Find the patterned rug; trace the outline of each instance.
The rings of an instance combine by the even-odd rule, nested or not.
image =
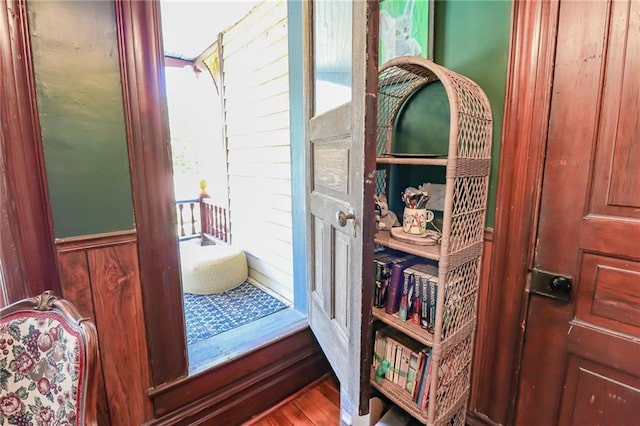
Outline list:
[[[250,283],[246,282],[237,287],[221,294],[203,295],[198,295],[187,293],[183,294],[187,335],[187,344],[192,344],[223,332],[251,322],[286,308],[285,304]]]

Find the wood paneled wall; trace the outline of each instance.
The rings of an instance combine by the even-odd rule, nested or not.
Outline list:
[[[96,325],[100,350],[99,367],[101,371],[99,397],[99,424],[128,425],[138,425],[152,418],[152,408],[147,393],[150,386],[150,379],[142,304],[142,300],[135,233],[131,231],[57,240],[57,248],[63,297],[73,303],[82,315],[92,319]]]
[[[293,301],[293,264],[291,198],[291,159],[289,125],[289,82],[287,5],[285,0],[273,1],[260,2],[247,16],[225,32],[222,40],[224,113],[225,117],[232,243],[246,250],[249,266],[249,276],[289,299]]]

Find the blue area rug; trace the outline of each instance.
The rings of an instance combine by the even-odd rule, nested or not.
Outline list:
[[[187,336],[187,344],[191,344],[211,337],[223,332],[243,325],[286,308],[285,304],[250,283],[246,282],[237,287],[221,294],[203,295],[198,295],[187,293],[183,294]]]

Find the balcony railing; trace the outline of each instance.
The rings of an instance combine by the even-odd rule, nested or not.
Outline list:
[[[211,198],[204,192],[199,198],[180,200],[176,200],[177,224],[177,228],[179,240],[183,241],[196,238],[200,238],[204,245],[211,242],[218,243],[229,244],[231,238],[229,230],[228,214],[226,208],[215,204]]]
[[[178,234],[180,242],[181,241],[197,238],[201,238],[200,200],[196,198],[194,199],[176,200]]]

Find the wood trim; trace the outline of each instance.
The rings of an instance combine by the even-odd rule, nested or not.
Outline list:
[[[95,248],[128,243],[136,241],[136,230],[128,230],[126,231],[119,231],[81,236],[76,237],[60,238],[55,240],[58,253],[62,253]]]
[[[179,268],[178,245],[174,227],[175,215],[169,139],[166,101],[164,91],[164,59],[161,38],[159,3],[130,0],[116,0],[115,5],[123,91],[126,129],[129,151],[138,244],[139,264],[152,386],[170,382],[187,374],[186,342]]]
[[[53,230],[46,179],[34,82],[26,2],[18,0],[6,0],[0,7],[0,217],[0,256],[2,279],[7,303],[42,293],[49,289],[60,295],[60,290],[53,239]]]
[[[481,265],[479,281],[479,288],[477,298],[477,309],[476,330],[474,346],[474,354],[472,362],[471,381],[471,387],[469,401],[469,406],[474,407],[481,388],[480,377],[480,361],[488,339],[487,319],[488,315],[487,309],[489,304],[489,290],[490,286],[489,279],[490,263],[492,258],[493,248],[493,228],[486,228],[484,232],[483,254],[481,260]]]
[[[502,139],[495,226],[495,239],[489,277],[488,312],[484,351],[478,363],[479,371],[477,400],[470,410],[482,413],[494,421],[503,424],[510,424],[514,416],[519,366],[524,327],[522,323],[526,306],[525,287],[531,259],[541,187],[542,171],[550,102],[558,5],[558,1],[540,2],[519,2],[513,2],[510,52]]]
[[[150,393],[156,407],[157,418],[147,424],[151,425],[176,425],[205,424],[215,419],[215,424],[238,424],[267,409],[330,371],[327,363],[309,328],[305,327],[277,341],[231,361],[169,385],[164,388],[155,389]]]

